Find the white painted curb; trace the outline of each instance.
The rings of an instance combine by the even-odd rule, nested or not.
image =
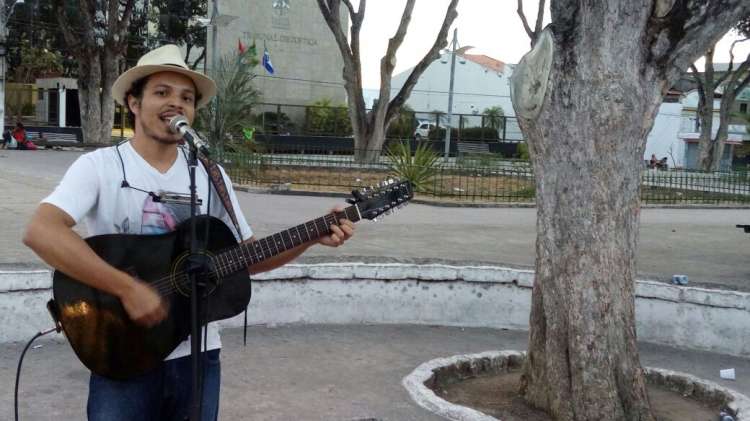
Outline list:
[[[431,412],[450,420],[457,421],[502,421],[496,418],[470,408],[451,403],[439,397],[429,388],[425,384],[439,369],[485,359],[491,360],[506,359],[511,356],[525,357],[525,352],[509,350],[501,351],[487,351],[475,354],[458,355],[430,360],[420,365],[402,380],[402,384],[416,403],[420,406]],[[731,397],[728,407],[738,414],[736,421],[745,421],[749,419],[743,414],[750,414],[750,398],[733,390],[710,381],[704,380],[689,374],[665,369],[647,367],[643,370],[649,375],[659,375],[666,378],[675,377],[688,384],[699,385],[708,390],[714,390]]]
[[[270,325],[293,324],[412,324],[527,330],[534,277],[534,271],[492,266],[461,266],[441,264],[371,263],[348,262],[344,263],[291,264],[253,278],[253,294],[248,313],[248,323]],[[642,279],[636,283],[636,324],[639,341],[750,358],[750,336],[746,333],[750,322],[750,293],[672,285]],[[0,271],[0,343],[26,340],[39,331],[53,326],[44,304],[51,296],[50,272],[45,270]],[[244,323],[241,315],[222,322],[222,326],[237,327]]]

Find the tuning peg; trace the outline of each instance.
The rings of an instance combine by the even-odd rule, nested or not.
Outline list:
[[[359,191],[355,189],[351,193],[353,197],[346,200],[348,203],[353,204],[364,201],[365,199],[360,191]]]

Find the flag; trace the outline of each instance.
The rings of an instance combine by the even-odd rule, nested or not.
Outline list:
[[[254,42],[250,45],[249,50],[249,54],[254,58],[258,57],[257,56],[257,49],[255,40],[252,41]]]
[[[238,39],[238,50],[240,54],[244,54],[246,50],[245,46],[244,46],[239,38]]]
[[[264,46],[264,51],[262,59],[262,64],[263,66],[269,74],[274,74],[274,70],[268,50]]]

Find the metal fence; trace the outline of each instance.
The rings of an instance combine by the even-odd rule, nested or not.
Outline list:
[[[221,160],[234,182],[247,185],[293,190],[334,191],[344,192],[354,189],[376,184],[385,178],[402,175],[403,169],[385,154],[381,155],[378,161],[369,163],[356,163],[351,150],[317,155],[313,150],[303,153],[271,153],[263,152],[223,153]],[[535,199],[535,185],[533,169],[527,161],[509,159],[495,154],[466,155],[439,161],[427,171],[428,175],[418,193],[422,196],[458,201],[512,203],[532,203]],[[750,204],[750,178],[747,173],[733,174],[644,170],[642,174],[641,198],[644,204]]]
[[[289,105],[262,103],[253,106],[253,119],[257,130],[261,133],[275,135],[322,136],[347,137],[353,135],[347,107],[312,105]],[[452,138],[458,140],[494,142],[499,141],[522,141],[523,137],[515,117],[474,114],[453,114],[451,122]],[[447,114],[439,112],[426,112],[405,110],[389,127],[388,134],[389,138],[410,139],[418,138],[438,140],[443,138],[448,121]],[[422,123],[429,123],[429,130],[417,130]]]

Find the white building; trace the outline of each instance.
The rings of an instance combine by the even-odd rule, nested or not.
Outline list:
[[[463,121],[464,127],[478,126],[482,123],[479,115],[488,107],[501,106],[506,117],[515,117],[510,95],[509,80],[515,66],[487,56],[467,54],[468,48],[458,50],[454,79],[453,114],[464,114]],[[698,102],[698,92],[693,90],[683,94],[677,91],[670,91],[661,105],[648,139],[643,158],[648,161],[653,154],[659,159],[666,157],[670,167],[693,169],[697,167],[699,127],[697,123],[696,111]],[[450,54],[443,54],[440,59],[432,63],[423,73],[406,103],[417,112],[417,118],[433,117],[419,112],[447,112],[450,77]],[[746,124],[730,124],[728,141],[722,160],[724,169],[730,166],[733,148],[745,141],[750,142]],[[733,116],[739,115],[750,116],[750,87],[739,95],[732,111]],[[505,139],[522,140],[522,135],[514,118],[507,122]],[[393,76],[391,97],[397,93],[413,69],[409,69]],[[378,90],[366,88],[364,92],[368,107],[378,97]],[[720,101],[716,99],[714,106],[713,135],[718,130]],[[458,118],[453,118],[452,127],[458,127]],[[734,123],[739,123],[742,119],[735,118]]]
[[[467,47],[457,51],[454,81],[453,113],[460,114],[481,114],[484,109],[496,106],[501,106],[506,116],[514,116],[510,95],[509,79],[512,73],[513,65],[508,65],[499,60],[483,55],[466,54]],[[450,82],[451,54],[443,54],[440,59],[432,63],[424,72],[411,93],[408,103],[415,111],[431,111],[438,110],[446,112],[448,108],[448,95]],[[410,74],[412,69],[396,74],[392,79],[393,96],[398,92]]]
[[[509,80],[514,66],[484,55],[478,55],[465,53],[470,47],[465,47],[457,50],[454,77],[453,113],[454,117],[451,126],[459,127],[459,115],[463,115],[463,127],[479,127],[482,123],[480,116],[486,108],[501,107],[505,116],[512,117],[514,113],[510,96]],[[433,112],[447,113],[450,79],[451,57],[450,53],[444,53],[426,69],[419,79],[406,103],[416,112],[417,119],[435,119],[435,114],[425,114]],[[391,98],[397,94],[412,71],[412,68],[392,76]],[[510,120],[506,131],[506,138],[521,140],[521,135],[515,120]],[[364,94],[367,106],[371,107],[379,93],[378,89],[365,89]],[[441,121],[441,125],[447,122]]]
[[[682,101],[682,115],[680,129],[678,136],[684,144],[684,159],[683,166],[687,168],[697,168],[697,162],[699,153],[698,144],[698,139],[700,135],[700,127],[697,115],[697,108],[699,100],[699,95],[697,91],[693,90],[684,95]],[[745,141],[750,141],[750,134],[747,132],[745,124],[730,124],[728,128],[728,138],[723,152],[721,168],[726,168],[730,167],[733,148]],[[712,128],[712,136],[715,136],[718,130],[719,122],[720,99],[714,99],[714,110]],[[750,90],[746,90],[738,99],[734,107],[741,109],[742,104],[745,103],[745,111],[748,105],[742,99],[745,94],[750,95]]]

